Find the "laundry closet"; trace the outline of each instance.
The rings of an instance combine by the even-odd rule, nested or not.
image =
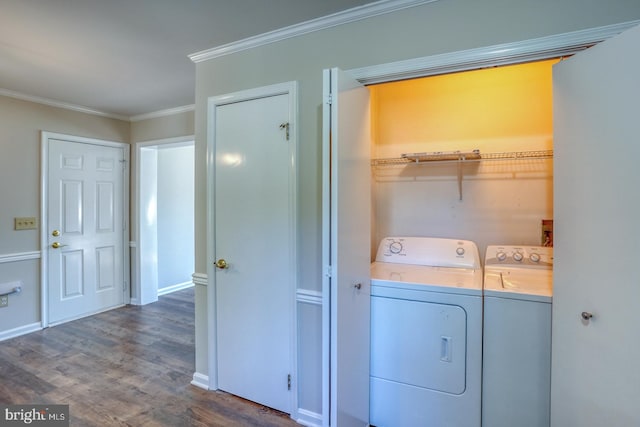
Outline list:
[[[476,242],[482,255],[487,245],[496,244],[542,245],[542,221],[553,219],[553,189],[552,66],[559,60],[555,59],[367,86],[370,94],[372,149],[372,260],[380,240],[386,236],[424,236],[466,239]]]
[[[551,243],[552,233],[547,227],[553,217],[553,181],[552,66],[557,59],[382,84],[370,86],[372,202],[371,240],[372,256],[371,285],[370,424],[377,426],[418,426],[429,420],[435,425],[549,426],[551,302],[510,302],[512,297],[491,298],[490,323],[483,315],[484,298],[480,260],[491,245],[537,246]],[[523,250],[492,249],[499,262]],[[526,309],[531,312],[516,330],[503,324],[514,324]],[[500,409],[505,405],[513,408],[510,413]],[[521,334],[536,338],[517,340]],[[495,255],[487,256],[487,263],[494,262]]]

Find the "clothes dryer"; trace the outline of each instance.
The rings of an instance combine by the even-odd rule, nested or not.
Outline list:
[[[549,247],[527,246],[487,246],[484,269],[483,397],[482,410],[483,425],[493,427],[550,427],[551,338],[552,273],[553,259],[553,249]]]
[[[477,246],[472,241],[421,237],[387,237],[380,243],[375,261],[371,266],[371,332],[370,425],[381,427],[409,427],[422,426],[445,427],[456,426],[475,427],[481,424],[482,273]]]

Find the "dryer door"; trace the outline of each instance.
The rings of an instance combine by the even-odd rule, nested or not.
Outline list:
[[[371,301],[371,376],[383,379],[456,395],[464,393],[466,386],[466,352],[467,318],[465,310],[461,306],[372,296]]]

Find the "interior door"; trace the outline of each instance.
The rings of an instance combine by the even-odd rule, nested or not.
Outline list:
[[[291,374],[292,324],[295,287],[292,283],[292,273],[295,269],[293,244],[295,231],[290,199],[291,171],[290,144],[294,143],[291,131],[291,95],[286,93],[219,105],[215,109],[215,253],[217,260],[215,276],[217,325],[217,358],[218,388],[242,397],[285,412],[291,413]]]
[[[49,138],[47,165],[47,221],[48,245],[47,249],[48,321],[53,324],[88,315],[114,307],[122,305],[124,301],[125,282],[123,229],[124,225],[124,149],[120,147],[98,145]]]
[[[640,57],[637,53],[640,45],[640,27],[636,27],[555,65],[553,73],[554,95],[554,204],[556,225],[552,341],[552,383],[551,424],[556,427],[573,426],[639,426],[638,396],[640,389],[640,332],[637,321],[640,298],[640,271],[637,266],[640,259],[640,200],[638,196],[640,147],[640,123],[638,111],[640,96]]]
[[[324,363],[325,397],[323,408],[323,418],[326,425],[345,427],[367,425],[369,417],[370,276],[371,191],[369,90],[339,69],[324,70],[323,151],[323,263],[326,273],[323,283],[324,307],[324,354],[329,354]]]

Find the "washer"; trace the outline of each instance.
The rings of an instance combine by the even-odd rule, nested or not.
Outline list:
[[[482,311],[482,272],[477,246],[472,241],[421,237],[387,237],[380,242],[375,262],[371,266],[371,332],[370,425],[381,427],[408,427],[423,426],[446,427],[473,427],[481,425]]]
[[[553,249],[549,247],[527,246],[487,246],[485,258],[484,299],[483,373],[483,393],[482,416],[484,426],[499,427],[548,427],[550,423],[551,337]]]

